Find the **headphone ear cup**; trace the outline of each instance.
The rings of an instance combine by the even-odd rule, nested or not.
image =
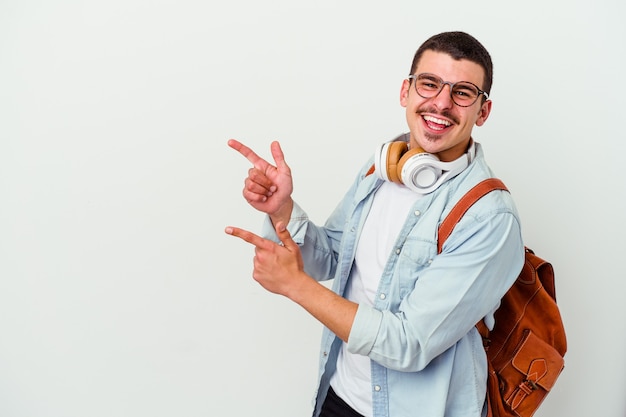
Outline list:
[[[440,161],[435,155],[428,153],[422,149],[417,147],[410,150],[404,154],[398,164],[398,174],[403,184],[412,189],[418,192],[423,192],[427,189],[435,184],[442,174],[442,169],[435,164]]]
[[[385,160],[386,162],[386,168],[387,176],[391,182],[402,183],[402,180],[400,176],[400,170],[399,163],[404,154],[407,152],[408,146],[405,142],[397,141],[389,144]]]

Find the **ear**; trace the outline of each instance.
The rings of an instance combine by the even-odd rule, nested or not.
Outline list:
[[[485,123],[488,118],[491,111],[492,106],[492,102],[491,100],[487,100],[482,104],[478,114],[478,117],[475,123],[476,125],[480,127],[481,126]]]
[[[409,79],[405,79],[402,84],[400,94],[400,103],[402,107],[406,107],[408,103],[408,98],[410,86],[411,83]]]

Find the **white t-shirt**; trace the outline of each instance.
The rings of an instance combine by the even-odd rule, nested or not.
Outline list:
[[[359,304],[373,305],[381,276],[396,239],[412,207],[421,195],[400,184],[385,181],[377,191],[370,211],[366,220],[356,249],[355,260],[346,291],[346,298]],[[330,381],[333,391],[356,411],[365,416],[372,416],[371,366],[369,357],[348,352],[346,344],[343,342],[337,361],[337,369]]]

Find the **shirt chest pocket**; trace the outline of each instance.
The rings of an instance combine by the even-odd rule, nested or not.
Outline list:
[[[398,286],[399,294],[402,298],[413,289],[421,271],[429,266],[433,258],[436,254],[436,245],[434,242],[409,236],[405,241],[402,247],[398,248],[396,255],[398,256],[397,263],[395,270],[395,280]]]

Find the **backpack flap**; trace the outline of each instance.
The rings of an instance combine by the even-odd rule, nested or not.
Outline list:
[[[511,409],[518,415],[523,416],[532,415],[553,386],[564,367],[564,359],[557,350],[528,330],[526,336],[511,362],[511,366],[504,367],[499,373],[500,380],[513,381],[519,381],[517,386],[504,387],[503,396]]]
[[[534,251],[527,247],[525,248],[526,254],[526,268],[530,267],[529,271],[536,271],[536,276],[540,281],[542,285],[551,298],[556,302],[555,280],[553,267],[550,263],[535,255]]]

